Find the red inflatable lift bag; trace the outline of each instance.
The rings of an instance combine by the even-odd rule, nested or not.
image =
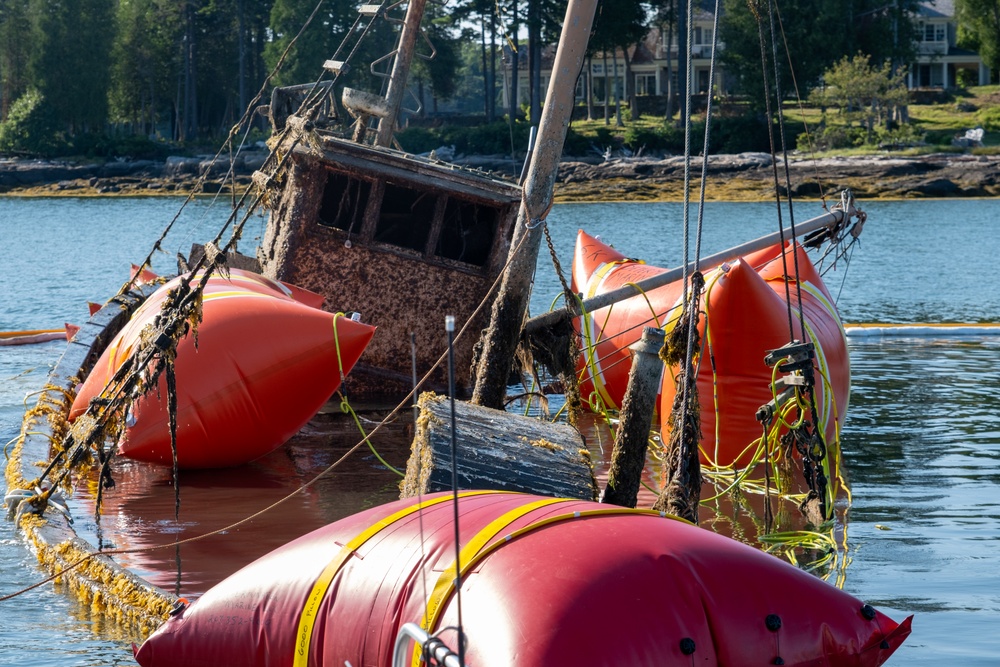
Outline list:
[[[175,370],[177,382],[177,452],[179,468],[208,468],[238,465],[263,456],[287,441],[310,419],[335,392],[363,352],[374,333],[375,327],[318,309],[323,297],[273,281],[253,273],[231,268],[227,277],[211,275],[204,290],[203,317],[195,338],[190,332],[178,343]],[[119,453],[140,461],[171,465],[172,457],[167,416],[165,377],[160,376],[158,387],[133,403]],[[159,312],[164,299],[181,278],[176,278],[159,288],[140,308],[104,352],[78,393],[69,416],[73,420],[87,409],[91,399],[100,395]]]
[[[703,463],[717,466],[744,465],[753,457],[752,443],[761,436],[762,427],[755,418],[758,408],[772,400],[772,369],[763,362],[767,352],[787,344],[792,337],[813,342],[815,353],[817,406],[827,442],[833,442],[846,417],[850,390],[850,366],[845,334],[835,305],[815,267],[801,247],[783,252],[779,243],[721,266],[704,267],[705,286],[700,305],[699,333],[703,347],[698,377],[702,434],[700,451]],[[677,281],[588,314],[577,320],[581,338],[581,392],[599,397],[606,407],[619,408],[627,385],[631,361],[630,346],[640,338],[644,325],[671,330],[681,314],[682,284]],[[667,271],[626,257],[603,242],[580,231],[573,266],[573,289],[588,298]],[[666,369],[659,399],[660,432],[666,440],[669,429],[666,423],[675,396],[674,369]],[[786,276],[784,254],[790,274],[797,268],[797,277]],[[791,331],[788,304],[789,296],[792,302]]]
[[[467,639],[466,664],[475,667],[715,665],[733,667],[782,664],[788,667],[874,667],[885,662],[910,633],[910,617],[899,624],[858,599],[776,557],[670,516],[589,502],[489,491],[464,491],[459,502],[462,626]],[[391,666],[395,640],[403,623],[416,622],[454,648],[458,618],[452,495],[437,495],[391,503],[342,519],[279,548],[226,579],[188,607],[178,611],[135,651],[141,667],[180,667],[227,664],[248,667]],[[411,652],[410,665],[419,666],[419,654]]]

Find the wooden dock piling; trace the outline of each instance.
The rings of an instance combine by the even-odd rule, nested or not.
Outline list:
[[[620,419],[614,442],[607,484],[602,496],[602,502],[632,508],[636,506],[643,468],[645,464],[648,440],[663,372],[663,364],[658,355],[665,337],[664,330],[645,326],[641,339],[631,346],[634,354],[627,387],[620,413]]]

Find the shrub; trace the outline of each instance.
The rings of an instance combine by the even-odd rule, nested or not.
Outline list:
[[[830,125],[818,132],[814,132],[810,135],[803,133],[797,136],[797,149],[807,151],[819,151],[852,148],[864,145],[867,139],[867,134],[863,127],[857,126]]]
[[[987,131],[996,131],[1000,130],[1000,108],[996,107],[987,107],[981,109],[975,114],[979,125]]]
[[[66,143],[56,130],[56,125],[41,93],[33,89],[26,92],[12,104],[7,119],[0,124],[0,151],[25,153],[45,157],[56,155]]]
[[[455,146],[456,153],[485,155],[494,154],[510,155],[512,151],[521,154],[527,149],[530,127],[526,122],[515,122],[512,128],[505,120],[473,127],[449,125],[438,128],[409,128],[398,135],[399,142],[406,150],[416,153],[424,153],[442,146]]]
[[[634,151],[642,149],[678,152],[683,151],[683,131],[676,127],[672,123],[653,128],[637,126],[631,126],[624,132],[623,143]]]
[[[404,130],[397,135],[397,139],[402,147],[407,151],[416,154],[426,153],[441,146],[442,143],[438,132],[429,128],[417,127],[411,127]]]
[[[759,114],[743,114],[728,116],[720,116],[713,119],[711,142],[711,151],[715,153],[730,154],[746,152],[770,152],[770,141],[765,117]],[[775,138],[779,136],[775,128]]]

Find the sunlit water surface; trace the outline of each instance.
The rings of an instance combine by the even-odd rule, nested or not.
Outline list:
[[[915,613],[912,635],[889,663],[893,665],[998,665],[1000,642],[995,628],[1000,606],[1000,337],[982,336],[957,339],[897,338],[851,339],[853,381],[851,404],[843,441],[853,501],[846,526],[848,553],[844,588],[899,620]],[[881,202],[865,205],[870,220],[848,263],[843,259],[825,276],[847,322],[990,322],[1000,320],[1000,294],[992,267],[997,251],[997,203],[977,201]],[[0,330],[54,328],[86,318],[86,301],[104,301],[127,279],[130,262],[139,263],[179,208],[180,199],[0,199]],[[77,528],[83,536],[106,547],[160,544],[222,527],[284,497],[305,473],[325,468],[358,439],[335,413],[320,415],[289,445],[237,472],[188,473],[181,478],[181,519],[174,518],[174,493],[165,471],[122,463],[100,524],[89,513],[85,493],[77,498]],[[350,457],[334,475],[248,524],[206,541],[127,558],[128,565],[172,592],[197,593],[253,558],[316,526],[395,497],[397,477],[367,452]],[[0,665],[133,665],[129,637],[91,617],[59,589],[47,585],[0,605]],[[582,204],[555,206],[548,220],[561,265],[569,270],[575,232],[581,226],[629,254],[660,266],[676,266],[683,257],[679,204]],[[26,395],[40,388],[62,345],[57,342],[0,349],[0,435],[5,443],[17,433]],[[703,255],[775,230],[774,206],[763,204],[709,204],[704,214]],[[177,251],[187,253],[192,242],[208,241],[228,215],[225,206],[199,201],[189,205],[153,262],[157,271],[171,271]],[[23,588],[44,576],[18,535],[5,523],[0,525],[0,596]],[[531,310],[546,310],[560,289],[544,244]],[[402,467],[409,452],[405,427],[377,444],[386,461]],[[242,251],[252,252],[264,222],[252,219]],[[798,203],[794,216],[800,222],[821,213],[818,206]],[[697,211],[691,212],[693,252]],[[246,486],[254,487],[253,502],[246,498]]]

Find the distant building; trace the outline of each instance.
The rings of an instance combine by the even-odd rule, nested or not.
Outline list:
[[[957,25],[953,0],[925,0],[919,4],[916,17],[918,36],[916,61],[909,68],[907,82],[908,88],[939,88],[948,89],[958,87],[960,72],[970,72],[964,77],[974,85],[987,85],[990,80],[990,71],[978,53],[957,47]]]
[[[669,38],[658,25],[649,31],[643,41],[627,50],[631,67],[626,67],[625,52],[597,54],[586,62],[577,83],[576,96],[579,103],[586,103],[588,84],[592,87],[593,104],[603,105],[607,90],[624,101],[626,72],[630,68],[640,106],[646,107],[642,98],[665,98],[669,90],[677,93],[678,46],[676,34]],[[907,69],[907,88],[955,88],[963,81],[974,85],[987,85],[990,80],[990,71],[978,53],[956,47],[957,25],[953,0],[925,0],[920,3],[915,17],[919,38],[916,47],[917,56]],[[714,19],[713,13],[698,9],[693,23],[692,56],[692,90],[695,95],[703,95],[708,91]],[[528,101],[529,85],[526,56],[522,53],[519,60],[518,83],[518,102],[525,105]],[[544,49],[541,67],[541,90],[547,89],[555,49],[554,45]],[[717,61],[715,87],[717,91],[730,92],[725,72]],[[504,108],[508,103],[508,94],[504,89],[502,101]],[[720,42],[717,47],[721,52],[726,46]]]
[[[630,68],[637,97],[665,97],[669,91],[677,94],[678,48],[676,34],[671,39],[657,26],[650,29],[643,41],[627,49],[629,64],[625,60],[625,51],[619,49],[614,52],[598,53],[587,60],[577,82],[576,97],[578,102],[585,104],[588,84],[592,87],[593,103],[603,105],[609,91],[612,95],[609,101],[614,101],[616,95],[624,101],[626,97],[625,80]],[[692,26],[692,90],[696,95],[708,93],[714,17],[710,12],[698,10]],[[518,104],[528,103],[529,81],[526,55],[522,52],[519,59],[518,84]],[[541,68],[541,88],[546,90],[555,52],[555,44],[543,49]],[[724,74],[717,62],[716,73],[716,89],[726,91]],[[509,103],[506,89],[502,98],[503,107]],[[721,51],[725,45],[720,43],[716,46]]]

